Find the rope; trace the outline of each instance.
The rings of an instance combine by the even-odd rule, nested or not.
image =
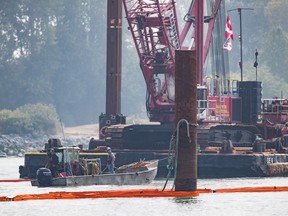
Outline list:
[[[165,183],[162,190],[163,191],[165,190],[166,186],[171,175],[173,168],[174,170],[175,158],[175,131],[171,138],[169,146],[169,150],[167,160],[168,158],[168,162],[167,166],[168,172]]]
[[[99,173],[101,174],[105,171],[107,170],[105,169],[109,168],[107,166]]]
[[[189,139],[189,143],[191,143],[190,128],[190,126],[194,127],[198,127],[198,126],[197,122],[196,124],[189,123],[186,119],[182,119],[178,121],[176,129],[174,132],[170,141],[168,156],[168,162],[167,169],[169,170],[167,176],[164,186],[162,190],[163,191],[165,190],[166,186],[171,175],[173,169],[175,169],[174,173],[174,177],[172,189],[170,190],[173,190],[175,186],[175,181],[177,173],[177,169],[178,153],[179,134],[179,129],[185,122],[187,129],[187,136]],[[176,133],[176,137],[175,135]],[[175,141],[176,139],[176,143]]]
[[[97,175],[100,173],[100,167],[98,163],[96,162],[92,162],[92,176]]]

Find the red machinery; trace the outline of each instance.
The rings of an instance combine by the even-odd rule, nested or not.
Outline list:
[[[146,82],[147,90],[147,97],[146,106],[150,121],[154,121],[164,123],[170,123],[174,121],[175,108],[174,99],[174,72],[175,68],[174,49],[180,49],[179,32],[177,22],[176,10],[174,1],[123,1],[126,14],[130,30],[131,31],[140,61],[140,65]]]
[[[230,132],[234,146],[251,146],[258,135],[266,139],[282,136],[274,125],[275,122],[262,121],[259,125],[258,121],[261,120],[262,83],[255,81],[230,82],[224,70],[218,71],[211,77],[204,78],[204,66],[211,46],[215,24],[221,6],[222,0],[211,0],[210,8],[205,10],[210,15],[204,16],[204,4],[202,0],[192,0],[189,10],[185,18],[183,30],[179,31],[176,9],[176,4],[174,0],[123,0],[124,7],[128,23],[140,61],[140,65],[147,87],[146,108],[150,121],[162,123],[159,125],[114,125],[107,127],[105,140],[108,145],[124,148],[141,149],[167,149],[174,128],[175,112],[174,96],[175,88],[174,82],[175,60],[174,55],[176,49],[192,49],[197,50],[198,65],[197,76],[199,85],[197,98],[199,106],[198,111],[198,119],[202,130],[198,131],[198,143],[203,146],[212,145],[221,145],[223,130]],[[202,139],[201,133],[205,134],[205,138],[200,142],[199,137]],[[205,37],[203,31],[205,24],[207,29]],[[219,52],[223,52],[222,45]]]
[[[193,1],[188,12],[186,22],[182,32],[179,32],[176,10],[174,0],[156,0],[152,1],[142,0],[123,0],[124,6],[130,31],[131,31],[140,61],[140,66],[142,70],[147,87],[147,110],[150,121],[154,121],[164,123],[173,123],[175,114],[174,93],[174,81],[175,61],[174,54],[176,49],[189,49],[184,46],[190,28],[195,20],[195,16],[201,17],[204,21],[203,10],[199,9],[198,1]],[[200,47],[201,62],[198,76],[199,84],[202,85],[204,76],[203,69],[203,65],[207,56],[217,13],[220,7],[221,0],[215,2],[210,16],[205,17],[205,22],[209,23],[204,48]],[[203,34],[195,34],[195,27],[191,37],[188,39],[194,43],[189,48],[196,49],[194,36],[199,35],[199,38],[203,38]],[[204,24],[198,27],[203,29]]]

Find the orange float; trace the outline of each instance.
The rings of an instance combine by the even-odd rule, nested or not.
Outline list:
[[[52,192],[40,194],[28,194],[18,195],[12,198],[6,197],[4,196],[0,197],[0,201],[4,202],[5,201],[17,201],[32,200],[55,199],[72,199],[95,198],[126,198],[149,197],[194,197],[199,195],[199,191],[178,191],[164,190],[164,191],[156,189],[141,189],[143,190],[135,189],[131,190],[99,191],[95,191],[73,192]]]
[[[37,200],[56,199],[73,199],[96,198],[141,198],[164,197],[195,197],[202,193],[238,193],[243,192],[241,193],[254,192],[288,192],[288,186],[267,186],[265,187],[250,187],[234,188],[230,188],[218,189],[214,190],[203,188],[205,189],[199,189],[196,191],[174,191],[170,190],[148,189],[139,189],[123,190],[101,191],[93,191],[71,192],[52,192],[40,194],[27,194],[17,195],[14,197],[0,196],[0,202],[13,201]]]
[[[21,182],[32,181],[28,179],[12,179],[14,180],[9,179],[5,180],[6,179],[2,179],[1,181],[0,179],[0,183],[13,182]]]

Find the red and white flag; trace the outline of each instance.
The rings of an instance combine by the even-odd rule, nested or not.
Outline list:
[[[229,16],[228,15],[226,19],[226,23],[225,34],[226,40],[223,45],[223,49],[225,49],[229,51],[233,50],[232,49],[232,40],[234,40],[234,36],[233,34],[231,21]]]

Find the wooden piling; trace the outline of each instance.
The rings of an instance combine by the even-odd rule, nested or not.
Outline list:
[[[196,51],[178,50],[175,53],[175,93],[176,115],[176,129],[180,120],[179,128],[178,151],[176,168],[175,191],[197,191],[197,109],[197,84],[196,61]],[[189,133],[187,133],[187,124],[185,122],[189,122]],[[187,121],[180,121],[185,120]]]

